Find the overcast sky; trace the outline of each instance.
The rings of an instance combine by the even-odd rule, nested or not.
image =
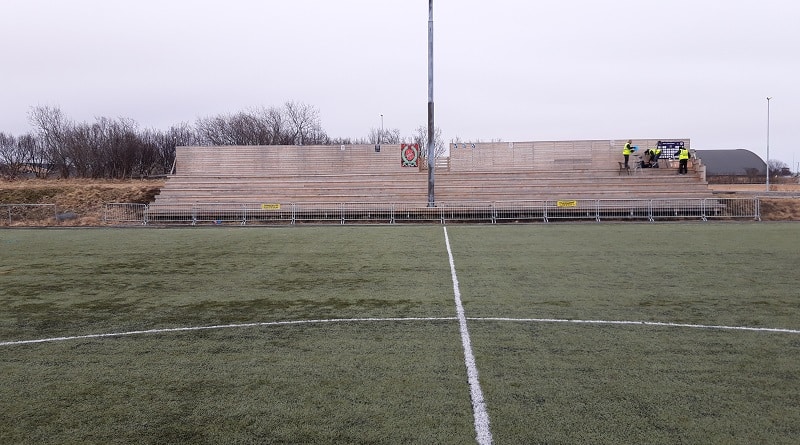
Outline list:
[[[651,138],[690,138],[695,149],[746,148],[765,158],[767,141],[767,96],[773,97],[769,106],[769,156],[796,167],[800,157],[800,2],[793,0],[434,0],[436,124],[446,139],[510,141]],[[34,105],[56,106],[76,122],[93,122],[96,117],[131,118],[144,128],[167,129],[173,124],[260,107],[280,106],[287,101],[303,102],[318,108],[324,130],[332,137],[365,137],[382,123],[407,135],[427,122],[427,48],[428,2],[405,0],[0,0],[0,131],[17,135],[32,131],[27,114]]]

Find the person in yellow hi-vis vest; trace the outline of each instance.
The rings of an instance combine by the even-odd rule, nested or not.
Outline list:
[[[679,166],[679,170],[678,174],[688,174],[688,161],[690,157],[689,149],[684,147],[680,147],[678,151]]]
[[[629,157],[633,150],[631,143],[632,145],[632,140],[628,140],[625,144],[622,152],[624,159],[624,166],[627,170],[629,167]]]
[[[658,161],[662,152],[662,150],[660,147],[656,146],[657,147],[651,150],[653,166],[654,167],[658,168],[659,166]]]

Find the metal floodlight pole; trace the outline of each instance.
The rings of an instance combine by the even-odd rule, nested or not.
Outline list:
[[[427,153],[428,175],[428,207],[435,207],[434,186],[434,167],[435,163],[434,158],[434,110],[433,87],[433,0],[429,0],[428,44],[428,130]]]
[[[378,144],[380,145],[382,141],[382,138],[384,130],[384,123],[383,114],[380,114],[381,122],[381,130],[378,139]]]
[[[772,97],[766,97],[767,103],[767,127],[766,150],[766,191],[769,192],[770,190],[769,151],[769,143],[770,121],[770,101]]]

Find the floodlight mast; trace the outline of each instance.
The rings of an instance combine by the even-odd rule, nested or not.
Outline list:
[[[435,163],[434,156],[434,110],[433,87],[433,0],[429,0],[428,44],[428,124],[427,153],[428,175],[428,207],[435,207],[434,186],[434,167]]]
[[[770,169],[769,162],[769,143],[770,121],[770,101],[773,97],[766,97],[767,103],[767,127],[766,150],[766,192],[770,192],[770,174],[769,167]]]

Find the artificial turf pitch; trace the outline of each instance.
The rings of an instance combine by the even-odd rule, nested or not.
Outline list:
[[[0,443],[475,443],[475,427],[443,226],[380,227],[339,227],[130,229],[12,229],[0,233]],[[800,300],[797,293],[800,244],[800,224],[589,224],[446,227],[494,443],[797,443],[800,433]]]

